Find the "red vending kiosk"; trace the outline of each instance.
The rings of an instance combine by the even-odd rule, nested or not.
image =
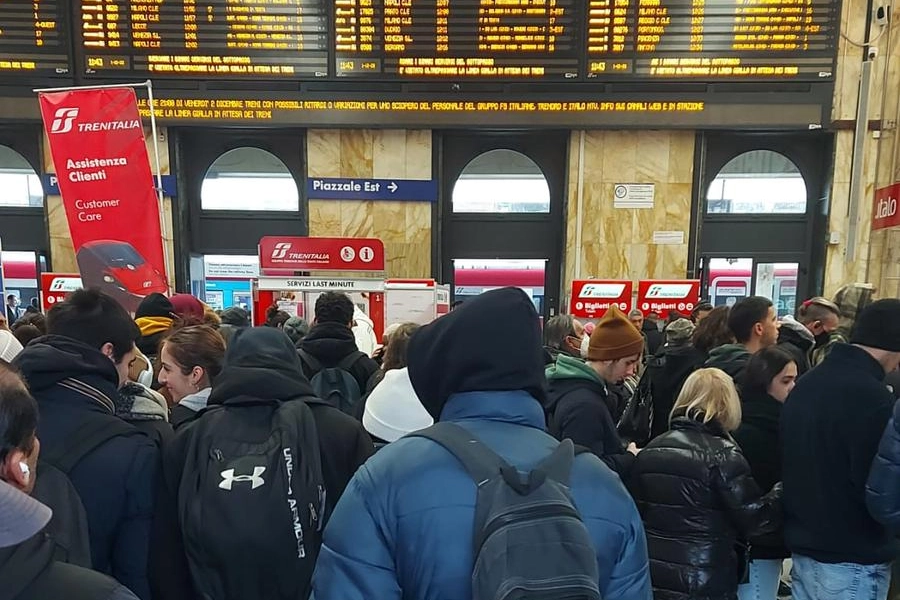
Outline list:
[[[385,258],[383,242],[373,238],[323,238],[268,236],[261,239],[259,245],[260,277],[253,282],[254,325],[264,325],[266,312],[273,304],[293,316],[298,316],[312,322],[315,303],[320,294],[329,291],[341,291],[347,293],[354,302],[372,321],[377,339],[381,339],[384,327]]]

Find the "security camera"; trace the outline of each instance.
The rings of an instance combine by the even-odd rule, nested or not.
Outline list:
[[[871,61],[872,60],[876,59],[878,54],[878,50],[877,47],[869,47],[867,50],[867,59]]]

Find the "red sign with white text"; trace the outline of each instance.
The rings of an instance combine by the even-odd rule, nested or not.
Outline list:
[[[260,269],[265,273],[291,271],[385,271],[385,257],[384,246],[381,240],[372,238],[332,238],[267,236],[260,240],[259,247]]]
[[[68,295],[72,292],[82,288],[82,280],[79,274],[61,273],[41,273],[41,295],[40,297],[42,310],[45,314],[56,304],[65,300]]]
[[[575,280],[572,284],[572,294],[570,306],[570,312],[573,316],[581,318],[601,318],[611,306],[615,305],[624,312],[628,312],[632,301],[633,285],[632,281],[616,280]]]
[[[900,198],[900,183],[894,183],[896,184],[876,190],[873,210],[872,229],[876,230],[900,226],[900,207],[898,207],[898,198]]]
[[[652,312],[659,314],[662,318],[667,318],[672,311],[686,315],[690,314],[700,301],[700,280],[640,280],[638,286],[637,307],[645,316]]]
[[[153,183],[147,150],[134,90],[130,88],[111,88],[39,93],[40,106],[80,272],[86,287],[97,287],[115,297],[126,309],[133,311],[145,296],[153,292],[168,293],[168,287],[162,242],[158,201]]]

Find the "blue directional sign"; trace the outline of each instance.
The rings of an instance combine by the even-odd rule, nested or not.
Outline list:
[[[307,178],[307,198],[313,200],[383,200],[436,202],[438,194],[437,180],[375,179],[317,178]]]
[[[60,193],[57,176],[55,173],[45,173],[43,180],[44,193],[47,195],[59,195]],[[173,175],[162,175],[162,187],[165,196],[172,197],[177,197],[177,190],[176,177]],[[155,173],[153,176],[153,185],[156,186],[157,182]]]

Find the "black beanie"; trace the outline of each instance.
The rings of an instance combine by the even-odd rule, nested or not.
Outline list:
[[[900,352],[900,299],[883,299],[868,305],[858,316],[851,336],[850,343],[893,352]]]
[[[408,350],[409,376],[416,393],[429,413],[437,420],[448,398],[453,394],[472,391],[499,391],[524,390],[543,404],[547,395],[540,324],[533,301],[519,288],[504,288],[487,292],[461,305],[454,311],[419,329],[410,340]]]
[[[174,318],[174,307],[168,298],[162,294],[158,293],[152,293],[144,298],[139,305],[135,313],[135,318],[150,317],[159,317]]]

